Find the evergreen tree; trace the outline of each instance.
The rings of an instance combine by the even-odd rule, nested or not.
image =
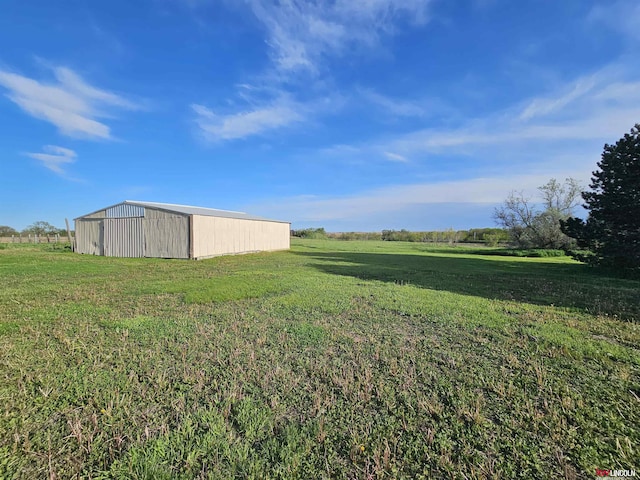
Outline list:
[[[582,194],[589,216],[586,222],[578,218],[571,218],[563,223],[563,231],[577,240],[578,245],[590,251],[592,255],[579,259],[586,259],[592,263],[611,267],[628,268],[640,268],[640,124],[636,124],[634,128],[614,145],[605,145],[601,160],[597,165],[600,170],[593,172],[590,186],[591,190]]]

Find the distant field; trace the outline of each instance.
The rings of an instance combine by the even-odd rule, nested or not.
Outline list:
[[[143,478],[147,479],[200,478],[339,478],[370,479],[595,478],[595,469],[640,469],[640,282],[601,276],[566,257],[524,258],[477,254],[483,250],[426,246],[418,243],[294,240],[291,251],[219,258],[202,261],[109,258],[75,255],[59,245],[0,245],[0,478]]]

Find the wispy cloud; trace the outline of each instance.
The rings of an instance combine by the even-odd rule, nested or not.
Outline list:
[[[571,87],[569,91],[559,96],[554,96],[550,98],[536,98],[531,100],[520,116],[520,120],[529,120],[536,117],[546,116],[560,111],[573,102],[579,99],[583,96],[587,94],[596,86],[596,82],[594,78],[586,78],[577,80]]]
[[[113,109],[133,110],[138,108],[136,104],[114,93],[90,85],[71,69],[64,67],[53,67],[53,73],[55,80],[51,82],[45,82],[4,70],[0,70],[0,85],[8,90],[7,97],[29,115],[55,125],[62,134],[72,137],[103,139],[112,139],[110,127],[98,119],[106,118]]]
[[[392,161],[399,162],[408,162],[408,159],[404,156],[396,153],[390,152],[384,152],[385,157],[388,159]]]
[[[203,105],[196,104],[190,105],[196,116],[196,122],[204,138],[210,141],[234,140],[264,133],[268,131],[284,127],[303,120],[304,116],[294,105],[288,102],[275,102],[267,106],[255,108],[225,115],[216,113]]]
[[[237,98],[215,108],[197,103],[192,103],[190,107],[194,115],[194,121],[198,128],[198,134],[208,141],[215,142],[231,141],[261,135],[265,136],[274,131],[292,127],[297,124],[314,120],[318,116],[328,113],[336,114],[345,104],[344,98],[337,94],[330,94],[303,101],[294,100],[290,94],[279,88],[253,85],[249,84],[238,84]]]
[[[527,193],[535,194],[537,187],[546,183],[551,177],[545,173],[523,175],[486,177],[455,181],[432,183],[428,182],[403,185],[392,185],[347,196],[317,197],[307,195],[298,197],[277,199],[271,202],[263,202],[253,207],[254,211],[260,211],[275,218],[286,218],[298,223],[334,222],[356,222],[363,217],[373,219],[383,217],[390,213],[422,208],[426,217],[444,204],[458,204],[491,206],[501,203],[516,186]],[[559,172],[559,180],[571,175],[571,172]]]
[[[52,145],[46,145],[42,148],[45,153],[25,153],[26,156],[42,162],[43,166],[61,176],[67,176],[64,167],[76,161],[77,156],[76,152],[70,149]]]
[[[318,63],[323,57],[331,55],[342,55],[347,48],[355,46],[377,46],[382,35],[389,35],[398,31],[397,22],[402,21],[420,24],[425,23],[428,18],[427,10],[430,0],[338,0],[330,2],[299,0],[289,0],[278,2],[271,0],[249,0],[253,13],[264,26],[267,32],[267,40],[273,60],[277,68],[282,71],[318,71]]]
[[[243,5],[247,5],[264,28],[272,66],[257,76],[257,86],[246,83],[238,84],[238,96],[248,105],[244,108],[216,108],[195,102],[191,106],[200,133],[209,141],[228,141],[266,133],[312,119],[322,112],[336,112],[325,105],[329,102],[334,108],[338,104],[335,93],[327,94],[327,86],[319,87],[322,82],[314,82],[315,90],[305,83],[303,88],[290,88],[295,84],[299,86],[310,79],[305,74],[317,75],[327,70],[324,60],[349,54],[356,47],[369,48],[378,46],[382,38],[400,32],[400,26],[422,24],[428,20],[427,9],[432,0],[339,0],[328,2],[317,0],[247,0]],[[365,91],[368,100],[394,116],[418,116],[422,114],[420,107],[385,97],[372,91]]]
[[[616,1],[609,1],[604,4],[595,6],[590,13],[589,20],[605,25],[611,29],[619,32],[626,36],[633,41],[640,41],[640,4],[635,0],[618,0]]]
[[[390,115],[398,117],[421,117],[425,115],[425,109],[414,102],[392,98],[381,94],[371,89],[362,89],[358,91],[364,99],[370,103],[382,109]]]
[[[640,119],[640,82],[635,74],[608,67],[594,74],[581,77],[559,87],[553,92],[527,99],[500,111],[494,112],[486,116],[465,120],[455,127],[432,127],[389,136],[382,141],[351,145],[340,145],[339,149],[324,149],[335,154],[347,154],[351,151],[369,155],[373,153],[388,159],[388,151],[403,157],[424,158],[434,154],[461,155],[478,158],[478,162],[493,161],[498,157],[509,157],[513,164],[521,163],[522,159],[530,159],[532,152],[539,152],[538,165],[546,159],[542,157],[550,152],[555,156],[566,154],[576,150],[576,144],[580,142],[598,142],[613,141],[629,130]]]
[[[343,196],[284,199],[264,205],[265,214],[291,219],[299,224],[352,225],[366,217],[368,224],[378,224],[398,218],[411,222],[425,221],[446,205],[460,205],[455,214],[471,209],[484,209],[479,222],[487,223],[493,206],[503,201],[511,190],[523,190],[533,195],[538,187],[552,178],[563,179],[571,176],[586,184],[605,142],[612,143],[629,130],[640,118],[640,83],[637,71],[611,65],[593,73],[582,76],[548,91],[482,117],[464,120],[455,128],[433,127],[390,136],[383,140],[350,145],[340,144],[322,151],[321,156],[332,155],[349,161],[355,158],[398,160],[411,158],[412,163],[428,163],[434,158],[467,163],[455,167],[456,174],[461,180],[394,185]]]

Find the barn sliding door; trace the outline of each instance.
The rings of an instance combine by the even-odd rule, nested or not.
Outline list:
[[[108,218],[104,219],[104,255],[116,257],[145,257],[143,225],[142,218],[137,218]]]

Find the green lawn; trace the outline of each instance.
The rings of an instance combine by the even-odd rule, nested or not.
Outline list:
[[[436,248],[410,243],[296,240],[291,251],[219,258],[202,261],[108,258],[76,255],[56,246],[9,245],[0,248],[0,478],[260,478],[461,478],[595,478],[595,469],[640,469],[640,281],[607,277],[566,258],[525,258],[484,255],[462,248]]]

